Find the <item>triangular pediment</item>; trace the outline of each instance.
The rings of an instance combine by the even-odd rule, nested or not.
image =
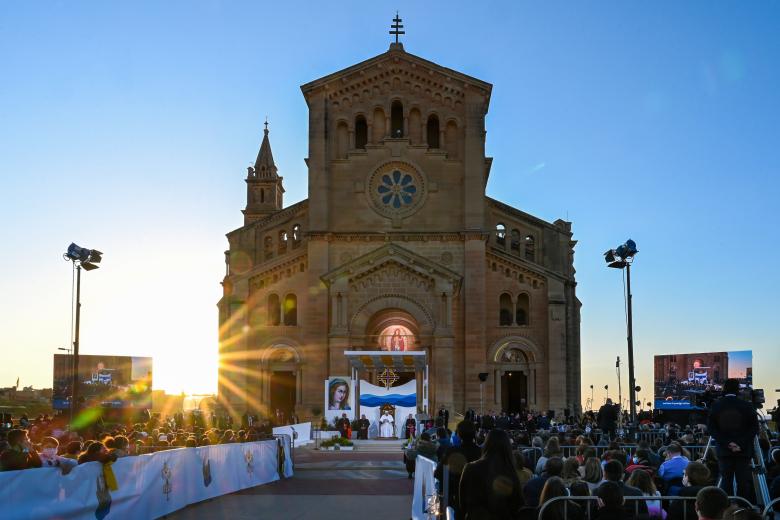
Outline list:
[[[388,84],[392,86],[394,81],[399,81],[413,88],[421,88],[451,98],[454,102],[463,97],[465,89],[476,89],[484,95],[487,106],[492,89],[492,84],[424,59],[404,51],[402,46],[393,44],[387,52],[300,86],[304,96],[308,98],[312,94],[323,89],[327,91],[329,97],[336,99],[348,93],[359,93]]]
[[[453,290],[457,292],[461,279],[461,275],[449,269],[396,244],[388,244],[362,256],[351,260],[322,276],[321,279],[329,286],[338,280],[344,279],[350,282],[356,281],[361,278],[383,270],[396,269],[412,275],[418,279],[434,286],[438,283],[447,283],[451,285]]]

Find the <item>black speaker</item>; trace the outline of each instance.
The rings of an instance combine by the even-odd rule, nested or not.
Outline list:
[[[481,382],[485,382],[486,381],[489,374],[490,373],[479,373],[478,375],[479,379]]]

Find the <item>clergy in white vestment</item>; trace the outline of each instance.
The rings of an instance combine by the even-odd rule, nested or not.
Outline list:
[[[380,418],[380,437],[389,438],[394,436],[394,430],[393,426],[394,420],[392,416],[386,411]]]

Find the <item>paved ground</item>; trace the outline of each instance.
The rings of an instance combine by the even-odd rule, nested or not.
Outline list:
[[[388,441],[386,445],[372,443],[362,447],[365,451],[343,452],[319,452],[308,447],[296,448],[294,477],[193,505],[167,517],[175,520],[208,519],[225,519],[236,520],[264,518],[286,520],[344,520],[358,513],[374,520],[404,520],[410,517],[413,481],[409,480],[402,461],[402,454],[399,443]]]

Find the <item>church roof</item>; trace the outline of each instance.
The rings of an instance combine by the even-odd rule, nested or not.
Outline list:
[[[277,178],[277,169],[274,162],[269,139],[268,122],[265,123],[264,136],[261,145],[254,167],[255,173],[258,178]]]
[[[405,51],[402,44],[392,43],[388,51],[331,74],[302,85],[301,89],[305,96],[321,87],[338,80],[345,83],[349,81],[350,77],[372,67],[379,66],[386,62],[396,62],[402,60],[424,70],[435,71],[452,80],[484,90],[488,97],[492,89],[492,84],[479,79],[432,62]]]

